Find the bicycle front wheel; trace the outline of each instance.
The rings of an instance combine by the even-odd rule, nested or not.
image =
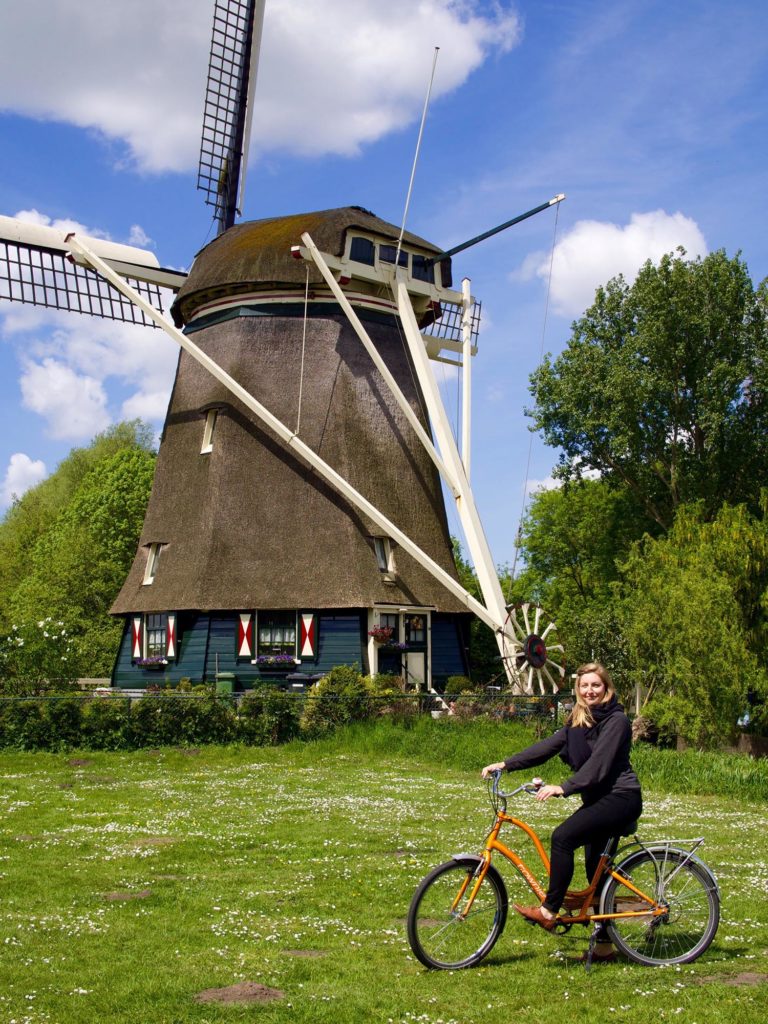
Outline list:
[[[655,901],[654,908],[638,899],[633,892],[616,879],[607,881],[602,904],[603,913],[641,912],[648,906],[648,913],[643,916],[616,918],[606,922],[610,938],[617,948],[633,961],[651,966],[691,962],[700,956],[712,942],[719,924],[719,895],[716,880],[704,865],[681,850],[658,848],[636,852],[618,865],[616,870],[647,896]]]
[[[453,859],[435,868],[422,880],[415,893],[408,912],[407,933],[411,949],[421,963],[432,969],[458,969],[476,965],[489,953],[504,928],[508,907],[507,893],[501,877],[491,865],[471,906],[466,906],[474,885],[473,876],[480,862],[478,857],[468,857]]]

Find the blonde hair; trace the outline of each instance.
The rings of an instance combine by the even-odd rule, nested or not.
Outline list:
[[[574,687],[575,703],[567,723],[574,727],[588,727],[595,724],[589,707],[579,693],[578,684],[583,675],[593,673],[599,676],[605,687],[605,693],[600,703],[607,703],[615,694],[615,686],[609,672],[602,664],[593,662],[582,665],[575,671],[576,679]]]

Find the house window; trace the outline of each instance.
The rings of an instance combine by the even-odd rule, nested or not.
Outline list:
[[[167,650],[167,613],[162,613],[146,614],[145,627],[145,657],[165,657]]]
[[[295,656],[296,652],[296,612],[264,611],[258,613],[258,644],[257,655],[271,655],[284,654]]]
[[[218,409],[211,409],[207,412],[205,422],[201,454],[205,454],[210,453],[213,449],[213,439],[218,413]]]
[[[158,543],[151,543],[148,547],[148,553],[143,584],[148,585],[153,583],[156,575],[159,562],[161,545]]]
[[[379,627],[386,628],[393,630],[391,636],[395,641],[399,639],[399,615],[391,613],[379,613],[378,617],[379,621]]]
[[[408,615],[405,621],[406,643],[411,644],[420,645],[426,643],[426,617],[423,615]]]

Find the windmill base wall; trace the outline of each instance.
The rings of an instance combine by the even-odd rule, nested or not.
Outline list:
[[[181,680],[189,680],[192,685],[215,681],[222,674],[234,676],[235,691],[243,691],[266,682],[286,684],[289,673],[294,681],[311,680],[325,674],[337,665],[357,665],[364,674],[370,674],[368,659],[368,609],[340,609],[318,611],[316,654],[287,670],[258,666],[251,656],[239,657],[237,650],[239,614],[231,611],[199,612],[189,611],[178,614],[177,656],[158,668],[145,668],[134,663],[131,619],[127,618],[111,679],[112,687],[134,690],[156,685],[177,686]],[[442,693],[446,679],[453,675],[465,675],[468,671],[467,652],[470,615],[431,613],[430,673],[432,685]]]

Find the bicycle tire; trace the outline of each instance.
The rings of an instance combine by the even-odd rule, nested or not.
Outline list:
[[[617,918],[606,921],[608,933],[616,948],[633,961],[648,966],[688,963],[697,959],[711,944],[719,924],[720,902],[717,883],[707,866],[681,849],[650,848],[631,854],[614,869],[632,881],[634,885],[666,908],[665,914],[632,918]],[[615,878],[610,878],[603,891],[600,912],[610,914],[637,908],[637,902],[633,907],[631,891]]]
[[[508,897],[502,878],[494,867],[490,866],[466,918],[461,916],[461,908],[451,909],[464,885],[468,894],[471,890],[472,878],[480,861],[479,857],[467,855],[455,858],[434,868],[420,883],[411,902],[407,918],[407,933],[410,946],[417,959],[428,968],[450,970],[474,966],[482,960],[494,946],[506,923],[508,907]]]

